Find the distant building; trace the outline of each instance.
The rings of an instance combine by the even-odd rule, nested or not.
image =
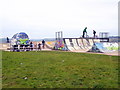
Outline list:
[[[109,42],[120,42],[120,36],[110,36],[109,38]]]
[[[109,38],[109,33],[107,32],[100,32],[99,35],[100,38]]]

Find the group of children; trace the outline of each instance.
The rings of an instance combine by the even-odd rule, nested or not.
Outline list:
[[[85,29],[83,31],[83,37],[82,35],[83,39],[85,36],[85,32],[87,37],[87,27],[85,27]],[[96,36],[96,34],[95,36],[96,32],[97,31],[93,30],[94,39]]]
[[[37,49],[40,50],[41,50],[41,44],[43,49],[45,48],[45,42],[46,41],[42,40],[42,44],[39,42],[37,45]],[[33,44],[34,43],[30,42],[30,47],[32,51],[33,49]]]

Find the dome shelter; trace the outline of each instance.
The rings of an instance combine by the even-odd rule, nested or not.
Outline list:
[[[27,34],[23,32],[19,32],[21,33],[17,33],[14,35],[13,36],[11,40],[11,46],[13,49],[14,50],[22,49],[28,47],[29,46],[29,42],[30,42],[29,38]]]
[[[14,35],[13,36],[11,40],[11,44],[14,45],[25,45],[29,44],[29,38],[27,34],[23,32],[19,32],[21,33],[17,33]]]
[[[25,39],[25,38],[29,39],[28,35],[26,33],[22,32],[16,34],[11,38],[18,39],[20,38]]]

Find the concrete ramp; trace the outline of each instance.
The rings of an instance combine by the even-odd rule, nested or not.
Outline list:
[[[68,50],[72,51],[76,50],[75,49],[71,44],[69,39],[65,39],[66,47],[67,45]]]
[[[77,39],[72,39],[73,47],[74,45],[75,50],[81,50],[80,46],[78,46],[78,44],[76,40]]]
[[[92,51],[95,52],[108,52],[107,47],[106,49],[103,45],[103,43],[94,43],[93,48],[92,46]]]
[[[89,42],[90,46],[93,46],[94,42],[93,43],[93,39],[89,39]]]
[[[85,39],[65,39],[65,43],[68,49],[68,50],[73,51],[78,51],[85,52],[90,51],[88,50],[92,48],[91,44],[90,46],[91,41],[89,44],[89,41]]]
[[[86,39],[81,39],[83,40],[83,44],[85,48],[89,50],[91,47],[89,41]]]
[[[118,43],[109,43],[105,42],[103,43],[94,43],[94,44],[90,50],[88,51],[93,52],[100,52],[105,53],[109,52],[118,51],[119,46],[118,48]]]
[[[118,52],[116,51],[120,51],[119,48],[120,48],[118,44],[119,43],[111,43],[107,42],[110,40],[107,38],[64,38],[63,40],[64,48],[66,48],[61,50],[76,52],[97,52],[95,53],[99,52],[97,53],[102,53],[110,55],[113,55],[111,54]]]
[[[114,51],[119,50],[119,46],[118,43],[103,43],[103,46],[107,48],[107,50]]]
[[[55,41],[47,41],[46,44],[45,44],[48,49],[53,49],[55,45]]]
[[[118,50],[118,43],[113,43],[105,42],[101,42],[102,39],[96,38],[67,38],[65,39],[64,40],[65,46],[68,48],[66,49],[70,51],[85,52],[110,52]]]
[[[78,43],[78,45],[79,45],[81,49],[85,49],[85,47],[84,47],[82,39],[77,39]]]

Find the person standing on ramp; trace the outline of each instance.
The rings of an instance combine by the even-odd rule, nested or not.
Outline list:
[[[94,38],[97,36],[95,35],[96,33],[95,29],[94,31],[93,29]]]
[[[42,39],[43,50],[45,46],[45,41],[43,40]]]
[[[87,27],[85,27],[85,29],[83,31],[83,37],[82,35],[83,39],[85,36],[85,32],[87,37]]]

